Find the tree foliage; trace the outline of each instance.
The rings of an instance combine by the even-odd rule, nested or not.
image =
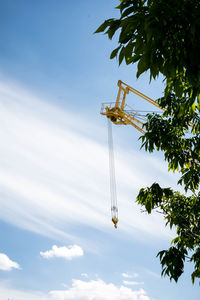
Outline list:
[[[180,177],[178,184],[184,185],[185,195],[168,188],[161,188],[159,184],[155,183],[150,187],[141,189],[137,198],[137,202],[144,207],[149,214],[156,209],[163,214],[167,224],[171,227],[175,226],[177,235],[169,248],[158,253],[162,268],[162,275],[166,275],[177,282],[183,272],[185,261],[193,262],[194,269],[191,275],[192,281],[200,277],[200,195],[199,191],[200,179],[200,102],[200,0],[195,0],[121,0],[117,8],[120,13],[120,17],[106,20],[95,33],[105,32],[111,40],[116,33],[118,37],[118,47],[111,52],[110,59],[117,58],[119,63],[133,64],[137,63],[137,78],[144,72],[149,71],[150,79],[156,79],[158,75],[163,74],[165,85],[164,96],[157,100],[160,106],[165,109],[163,115],[149,114],[145,126],[146,132],[141,138],[143,147],[149,152],[159,150],[163,151],[170,170],[179,171]]]

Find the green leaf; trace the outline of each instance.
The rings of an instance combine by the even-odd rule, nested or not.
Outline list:
[[[98,27],[98,29],[93,33],[97,33],[104,32],[107,27],[110,26],[110,22],[115,19],[109,19],[105,21]]]
[[[149,65],[147,64],[146,55],[143,55],[139,60],[138,64],[138,68],[137,75],[136,75],[137,77],[138,79],[141,74],[149,69]]]
[[[124,46],[124,50],[125,56],[126,64],[130,64],[132,61],[132,57],[134,44],[131,40],[125,48]]]
[[[112,38],[115,33],[119,28],[121,22],[119,21],[121,20],[115,20],[113,19],[110,23],[110,25],[107,31],[106,32],[108,35],[109,39],[113,39]]]
[[[117,54],[119,50],[121,47],[120,45],[119,47],[118,47],[112,51],[111,56],[110,54],[110,59],[112,59],[117,56]]]
[[[124,11],[121,15],[121,18],[123,18],[130,14],[133,14],[133,9],[134,8],[130,7],[125,10]]]
[[[125,55],[124,51],[124,47],[122,47],[122,48],[119,55],[119,66],[121,64],[123,60]]]

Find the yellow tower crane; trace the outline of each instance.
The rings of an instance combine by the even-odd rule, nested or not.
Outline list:
[[[145,133],[145,130],[143,121],[145,120],[145,116],[140,114],[138,111],[134,110],[125,103],[127,94],[131,92],[153,105],[162,110],[165,111],[165,109],[161,108],[158,103],[127,84],[119,80],[118,83],[118,88],[119,86],[116,102],[108,103],[102,103],[101,114],[106,116],[108,119],[108,134],[109,156],[110,182],[111,202],[111,206],[112,222],[114,223],[114,227],[117,228],[118,220],[117,196],[116,189],[115,170],[114,159],[113,140],[112,133],[112,128],[111,126],[112,122],[117,125],[131,125],[143,134]],[[187,123],[193,128],[194,124],[191,122]]]
[[[115,169],[114,158],[113,139],[112,134],[112,128],[111,124],[112,122],[117,125],[131,125],[143,134],[145,133],[143,126],[145,124],[143,123],[144,117],[137,111],[132,109],[125,103],[127,94],[131,92],[147,101],[158,108],[164,110],[159,106],[157,102],[130,86],[120,80],[118,82],[118,88],[119,86],[116,102],[108,103],[102,103],[101,114],[106,116],[108,119],[108,134],[109,156],[110,183],[111,203],[111,208],[112,222],[117,229],[118,219],[117,195],[116,190]]]

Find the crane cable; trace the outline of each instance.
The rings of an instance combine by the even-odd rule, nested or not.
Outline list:
[[[116,187],[115,168],[114,153],[113,141],[112,128],[112,123],[110,119],[108,117],[108,139],[109,157],[109,163],[110,181],[110,187],[111,205],[111,210],[112,222],[114,223],[114,227],[117,228],[118,218],[117,196]]]

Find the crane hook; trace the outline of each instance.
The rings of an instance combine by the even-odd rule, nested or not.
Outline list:
[[[117,228],[118,220],[118,218],[117,217],[113,217],[112,220],[113,223],[115,228]]]

